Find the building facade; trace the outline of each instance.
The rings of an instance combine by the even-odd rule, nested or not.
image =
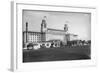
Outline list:
[[[47,43],[48,40],[50,44],[51,39],[53,43],[54,41],[55,43],[58,44],[56,43],[58,41],[57,40],[60,41],[61,41],[65,44],[67,44],[67,41],[73,40],[74,37],[74,41],[76,39],[77,35],[71,34],[68,33],[68,28],[67,24],[64,24],[64,29],[63,30],[48,28],[47,25],[46,20],[46,16],[44,16],[43,20],[42,18],[41,27],[41,31],[40,32],[28,31],[28,23],[26,23],[26,31],[23,31],[23,42],[24,44],[29,43],[38,43],[43,42]],[[55,42],[55,41],[55,40],[57,41]]]

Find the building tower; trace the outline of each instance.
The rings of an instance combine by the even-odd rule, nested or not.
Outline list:
[[[66,23],[64,26],[64,30],[67,35],[68,32],[68,25]]]
[[[41,42],[46,41],[46,37],[47,25],[46,20],[46,16],[44,16],[42,20],[41,27],[41,41],[43,41]]]
[[[68,33],[68,27],[67,22],[64,26],[65,35],[64,38],[64,42],[66,46],[67,44],[67,42],[69,38]]]
[[[45,15],[42,20],[41,27],[41,32],[44,33],[46,32],[47,28],[46,17]]]

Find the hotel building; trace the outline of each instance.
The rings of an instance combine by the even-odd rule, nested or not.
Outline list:
[[[47,25],[46,20],[46,16],[44,16],[43,20],[42,18],[41,27],[41,31],[40,32],[28,31],[28,24],[26,21],[26,31],[23,31],[23,44],[30,43],[34,43],[32,44],[39,43],[45,43],[46,44],[51,42],[52,40],[52,42],[55,41],[57,41],[54,43],[58,44],[61,43],[58,41],[62,41],[66,46],[67,42],[67,41],[74,40],[78,39],[77,38],[77,35],[72,34],[68,33],[68,28],[67,24],[64,24],[64,29],[63,30],[48,28]]]

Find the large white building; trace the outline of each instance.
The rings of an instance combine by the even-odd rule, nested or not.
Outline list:
[[[48,41],[55,40],[59,40],[63,42],[65,44],[67,44],[67,41],[74,40],[78,39],[77,38],[77,35],[72,34],[68,33],[68,28],[67,24],[64,24],[64,29],[61,30],[57,29],[48,28],[48,26],[46,22],[46,16],[44,16],[43,20],[42,18],[41,27],[41,31],[40,32],[28,31],[28,23],[26,23],[26,31],[23,31],[23,44],[30,43],[38,43],[42,42],[40,43],[44,42],[47,43]]]

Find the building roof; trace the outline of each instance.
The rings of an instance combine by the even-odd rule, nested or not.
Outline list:
[[[65,35],[65,32],[66,31],[57,29],[47,28],[47,33],[51,34],[60,35]]]
[[[55,31],[66,32],[63,30],[55,29],[49,28],[46,29],[48,30]]]
[[[27,31],[29,33],[40,33],[42,32],[31,31]],[[26,31],[24,31],[22,32],[26,33]]]
[[[67,34],[66,35],[78,36],[78,35],[70,33],[69,33]]]

